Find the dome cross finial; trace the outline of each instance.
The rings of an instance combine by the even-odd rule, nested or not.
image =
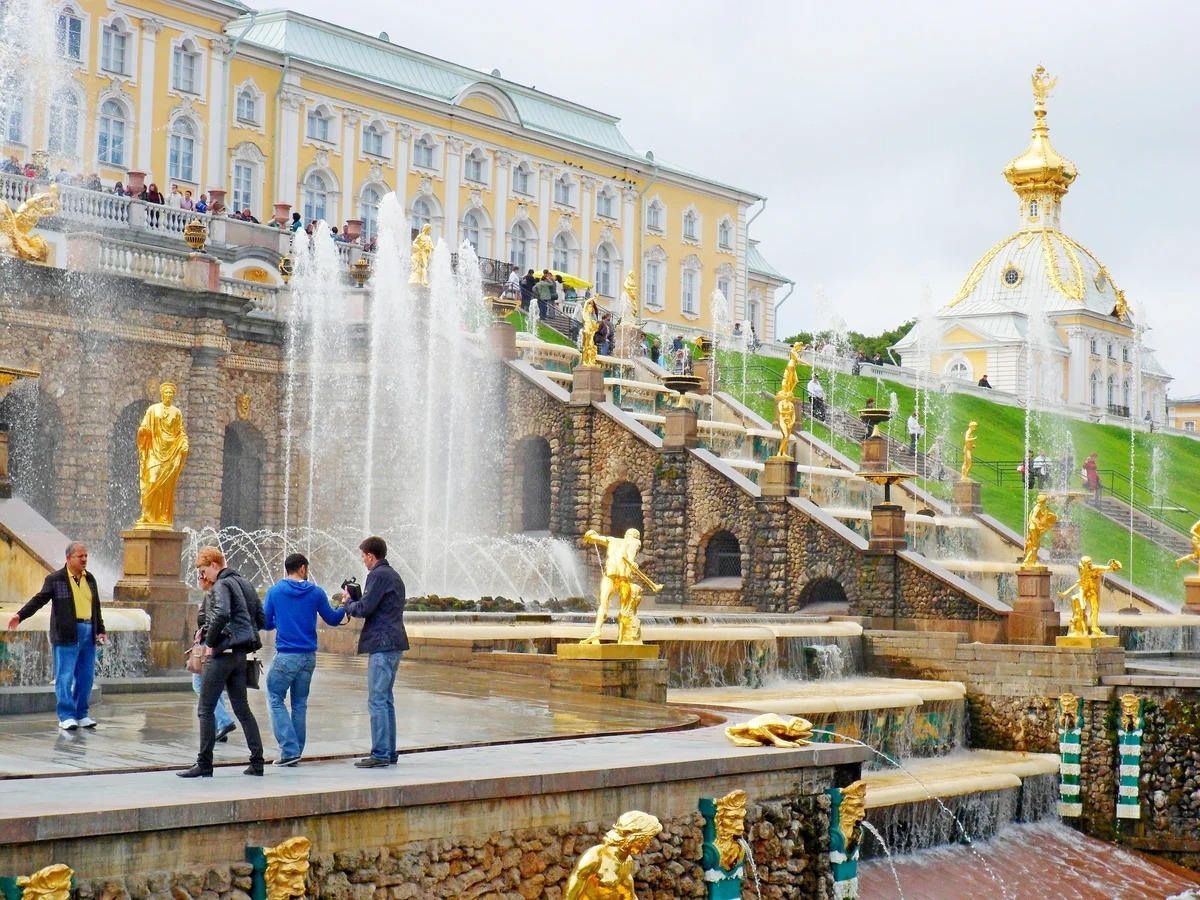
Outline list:
[[[1038,65],[1035,70],[1032,76],[1032,85],[1036,104],[1038,108],[1044,108],[1046,100],[1057,82],[1057,78],[1051,78],[1047,73],[1043,66]]]

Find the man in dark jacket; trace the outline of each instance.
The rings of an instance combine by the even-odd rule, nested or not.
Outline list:
[[[534,297],[534,288],[538,281],[533,271],[532,267],[520,281],[522,310],[528,311],[531,302]]]
[[[73,542],[66,548],[66,566],[47,576],[42,587],[7,623],[11,630],[50,602],[49,640],[52,646],[57,710],[60,728],[68,732],[78,727],[93,728],[98,723],[88,715],[90,693],[93,685],[97,645],[107,641],[96,580],[86,569],[88,554],[85,544]]]
[[[371,756],[355,761],[355,766],[361,768],[383,767],[398,761],[395,712],[393,693],[395,677],[402,653],[409,648],[402,617],[406,602],[405,587],[399,575],[387,562],[387,545],[381,537],[371,536],[360,544],[361,557],[369,573],[360,599],[348,599],[344,606],[347,615],[365,619],[360,636],[358,654],[368,654],[368,709],[370,717],[372,741]]]
[[[198,713],[200,732],[200,747],[196,764],[187,770],[175,774],[185,778],[211,777],[213,773],[213,752],[216,736],[214,710],[221,691],[227,691],[233,711],[242,727],[250,753],[250,765],[243,774],[260,776],[264,774],[263,746],[257,723],[247,702],[247,654],[262,646],[257,632],[265,626],[265,615],[257,594],[250,582],[225,565],[225,558],[218,547],[206,546],[198,551],[195,563],[201,587],[212,592],[203,641],[209,653],[202,677]]]

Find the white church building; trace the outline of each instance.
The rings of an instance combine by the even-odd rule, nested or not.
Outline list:
[[[1167,384],[1172,380],[1143,341],[1144,326],[1139,323],[1108,269],[1094,254],[1060,229],[1062,201],[1078,174],[1075,166],[1051,146],[1044,102],[1054,84],[1040,65],[1033,76],[1035,122],[1030,146],[1003,171],[1019,199],[1017,230],[988,249],[967,275],[956,295],[932,317],[922,319],[894,348],[907,368],[974,382],[986,375],[991,387],[1033,399],[1043,405],[1072,405],[1106,417],[1164,420]]]

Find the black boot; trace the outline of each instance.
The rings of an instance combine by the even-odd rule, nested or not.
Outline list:
[[[175,773],[177,776],[183,778],[190,778],[213,777],[213,771],[212,767],[204,768],[200,764],[196,764],[187,770]]]
[[[264,776],[264,766],[262,762],[256,763],[252,762],[248,768],[244,770],[243,774],[255,776]]]

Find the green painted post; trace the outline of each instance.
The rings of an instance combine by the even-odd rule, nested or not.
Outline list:
[[[1060,793],[1059,812],[1061,817],[1080,817],[1082,813],[1081,774],[1081,735],[1083,724],[1084,701],[1082,697],[1074,697],[1074,709],[1063,709],[1061,702],[1058,723],[1060,762]],[[1073,714],[1073,724],[1069,728],[1065,717]]]
[[[1140,767],[1144,721],[1144,700],[1138,697],[1136,717],[1132,729],[1126,730],[1126,717],[1123,711],[1119,709],[1118,744],[1120,755],[1120,763],[1116,815],[1118,819],[1140,819],[1139,787]]]
[[[16,883],[16,877],[8,877],[0,876],[0,897],[4,900],[22,900],[23,889],[18,887]]]
[[[829,854],[834,883],[834,897],[840,900],[853,900],[858,897],[857,866],[859,854],[859,844],[848,847],[839,825],[843,791],[835,787],[827,790],[831,800],[829,832]]]
[[[699,802],[699,810],[704,818],[702,857],[702,862],[709,900],[739,900],[742,896],[742,879],[744,875],[745,859],[740,860],[732,870],[722,868],[720,861],[720,852],[715,844],[716,836],[716,827],[715,823],[716,807],[715,799],[702,797]]]
[[[252,900],[266,900],[267,895],[265,877],[267,862],[263,847],[246,847],[244,852],[246,861],[252,864],[253,868],[251,889],[250,894]]]

